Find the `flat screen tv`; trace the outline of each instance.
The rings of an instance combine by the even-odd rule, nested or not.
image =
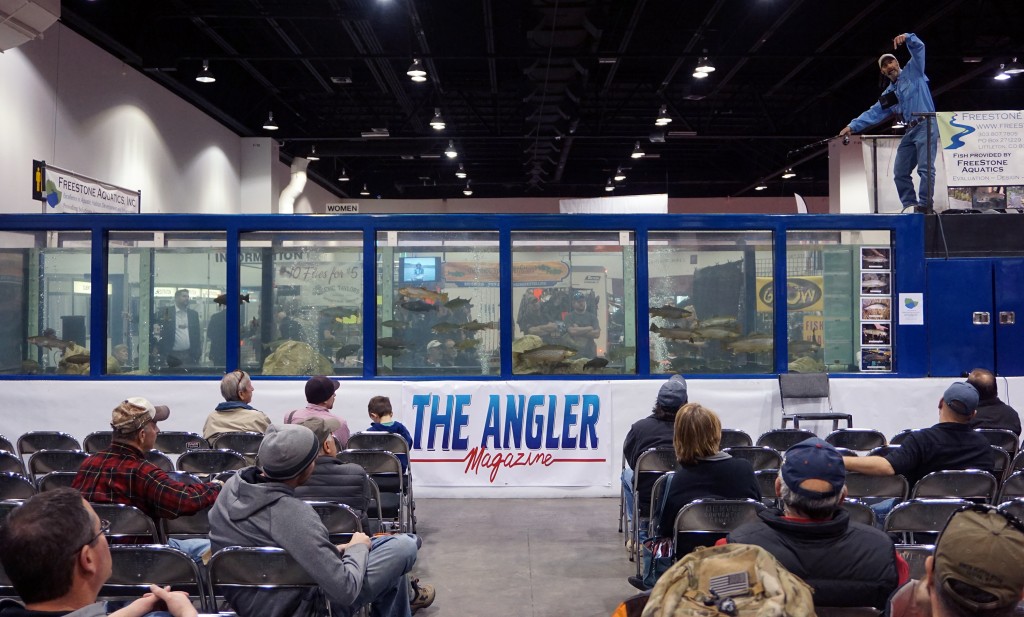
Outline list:
[[[440,257],[402,257],[400,260],[400,282],[409,284],[432,283],[437,282],[439,274],[440,261]]]

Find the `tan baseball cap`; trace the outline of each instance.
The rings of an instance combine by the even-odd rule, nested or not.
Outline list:
[[[941,585],[947,597],[960,606],[972,611],[983,611],[1014,606],[1020,601],[1024,590],[1024,568],[1020,567],[1024,559],[1024,524],[990,506],[978,506],[952,514],[938,541],[935,552],[934,572],[937,585]]]
[[[139,397],[131,397],[123,401],[113,410],[111,425],[113,429],[123,433],[130,433],[139,429],[150,421],[162,421],[168,419],[170,411],[168,406],[162,405],[155,406],[145,398]]]

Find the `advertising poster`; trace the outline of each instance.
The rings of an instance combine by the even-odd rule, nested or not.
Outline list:
[[[980,186],[1001,187],[1024,184],[1024,110],[994,110],[990,111],[962,111],[937,113],[941,149],[948,187],[975,187]]]

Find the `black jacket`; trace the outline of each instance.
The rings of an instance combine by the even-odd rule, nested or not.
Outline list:
[[[1019,437],[1021,433],[1021,424],[1019,414],[1009,405],[1002,402],[997,396],[979,402],[975,416],[969,422],[970,428],[1003,429],[1012,431]]]
[[[361,466],[351,463],[344,463],[333,457],[321,456],[317,458],[313,474],[305,484],[295,488],[295,497],[307,501],[327,501],[348,505],[360,514],[363,532],[369,534],[375,531],[370,529],[367,512],[372,501],[372,495],[367,475]]]

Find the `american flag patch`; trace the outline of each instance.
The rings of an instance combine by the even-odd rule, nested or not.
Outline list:
[[[711,578],[709,582],[710,591],[721,597],[729,597],[743,595],[749,592],[748,573],[745,571],[735,573],[727,574]]]

